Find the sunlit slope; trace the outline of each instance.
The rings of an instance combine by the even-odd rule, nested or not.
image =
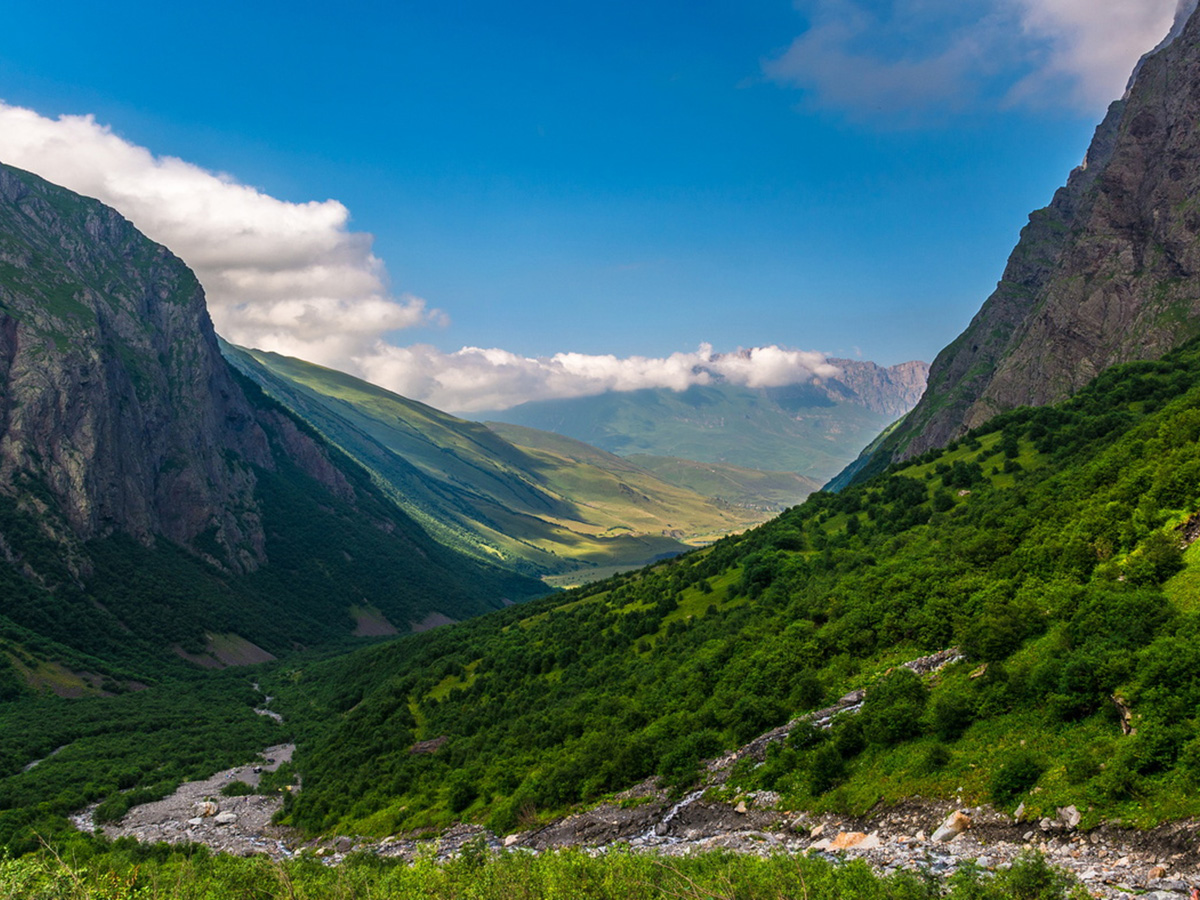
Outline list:
[[[371,472],[384,491],[442,543],[530,574],[556,574],[594,566],[640,564],[685,550],[688,541],[708,540],[763,520],[765,514],[712,502],[697,494],[671,485],[614,456],[574,442],[556,443],[533,433],[523,435],[530,447],[518,446],[479,423],[462,420],[340,372],[275,354],[222,345],[230,362]]]
[[[771,789],[790,806],[858,812],[916,795],[1024,809],[1035,820],[1073,803],[1092,825],[1102,819],[1141,823],[1200,814],[1195,787],[1200,774],[1200,591],[1195,552],[1180,549],[1200,528],[1200,350],[1193,343],[1162,361],[1116,367],[1060,407],[1013,410],[953,444],[836,495],[821,492],[761,528],[645,570],[306,670],[294,689],[281,685],[292,715],[322,733],[301,760],[306,787],[291,809],[295,822],[310,827],[382,833],[475,818],[503,830],[533,825],[550,812],[605,796],[654,774],[682,788],[695,780],[700,762],[861,686],[869,689],[867,706],[826,733],[802,733],[763,766],[735,769],[732,790]],[[967,657],[930,681],[894,671],[897,664],[953,646]],[[437,755],[413,756],[413,741],[446,737]]]

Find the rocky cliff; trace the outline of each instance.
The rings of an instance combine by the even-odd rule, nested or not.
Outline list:
[[[13,493],[32,482],[44,486],[78,538],[87,539],[123,530],[144,542],[157,533],[186,546],[207,531],[224,551],[222,563],[243,571],[263,561],[263,534],[253,498],[254,477],[247,464],[271,466],[266,438],[220,356],[200,285],[187,267],[164,248],[147,240],[115,211],[12,168],[0,167],[0,491]]]
[[[921,361],[911,361],[887,367],[868,361],[831,358],[827,361],[842,370],[836,378],[824,380],[824,385],[831,395],[837,399],[857,403],[873,411],[897,418],[909,411],[918,403],[925,389],[930,368],[928,363]]]
[[[962,335],[940,353],[932,366],[926,395],[876,456],[868,471],[876,471],[892,459],[907,458],[943,444],[1006,409],[1021,405],[1042,405],[1062,399],[1115,363],[1157,357],[1200,332],[1200,19],[1191,0],[1182,4],[1174,36],[1142,60],[1125,98],[1113,104],[1098,129],[1086,157],[1048,207],[1032,214],[996,288]]]
[[[234,634],[278,651],[350,633],[356,616],[380,614],[401,630],[433,613],[459,619],[542,591],[540,584],[461,557],[439,546],[372,485],[367,474],[227,366],[220,353],[197,278],[171,251],[146,239],[115,211],[16,169],[0,166],[0,638],[32,632],[89,653],[111,657],[130,642],[202,649],[214,634]]]

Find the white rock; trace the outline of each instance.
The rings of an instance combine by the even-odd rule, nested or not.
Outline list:
[[[194,827],[202,825],[204,821],[203,817],[196,817],[188,820],[187,824]]]
[[[971,821],[969,817],[962,812],[955,810],[934,833],[931,839],[935,842],[949,842],[970,827]]]
[[[519,839],[517,835],[511,834],[506,836],[504,840],[504,847],[510,847],[517,843]]]
[[[1078,826],[1081,820],[1081,814],[1075,806],[1073,805],[1063,808],[1058,808],[1057,812],[1060,820],[1070,828],[1074,829]]]
[[[237,815],[231,812],[221,812],[214,819],[215,825],[227,825],[232,824],[238,820]]]

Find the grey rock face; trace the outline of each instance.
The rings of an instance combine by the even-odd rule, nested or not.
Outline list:
[[[1098,128],[1084,164],[1074,171],[1048,207],[1033,214],[1008,262],[1002,280],[965,331],[937,357],[931,369],[927,394],[883,450],[893,458],[907,458],[945,443],[1010,407],[1058,402],[1113,364],[1157,357],[1200,333],[1200,100],[1200,17],[1193,12],[1178,38],[1144,59],[1126,98],[1113,104]]]
[[[42,515],[49,531],[60,514],[58,538],[66,543],[123,531],[148,544],[156,534],[198,550],[232,571],[252,571],[265,560],[263,528],[254,495],[256,480],[252,466],[274,467],[266,434],[219,352],[201,287],[190,270],[167,249],[148,240],[113,210],[16,169],[0,166],[0,491]],[[320,480],[345,491],[328,462],[305,435],[287,433],[287,451]]]

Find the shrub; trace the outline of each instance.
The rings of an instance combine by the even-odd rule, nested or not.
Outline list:
[[[222,786],[220,792],[222,796],[229,797],[247,796],[255,793],[255,788],[243,781],[239,780],[233,780]]]
[[[990,792],[993,803],[999,806],[1008,806],[1019,796],[1033,787],[1042,775],[1043,767],[1031,755],[1023,753],[1010,759],[1001,765],[991,777]]]
[[[928,691],[921,679],[909,669],[900,667],[868,691],[861,713],[863,735],[868,743],[887,746],[899,743],[918,734],[920,730],[920,723],[926,704]]]
[[[926,719],[929,728],[941,741],[952,741],[958,739],[970,724],[974,716],[973,704],[968,698],[959,693],[943,690],[935,696],[929,706]]]

